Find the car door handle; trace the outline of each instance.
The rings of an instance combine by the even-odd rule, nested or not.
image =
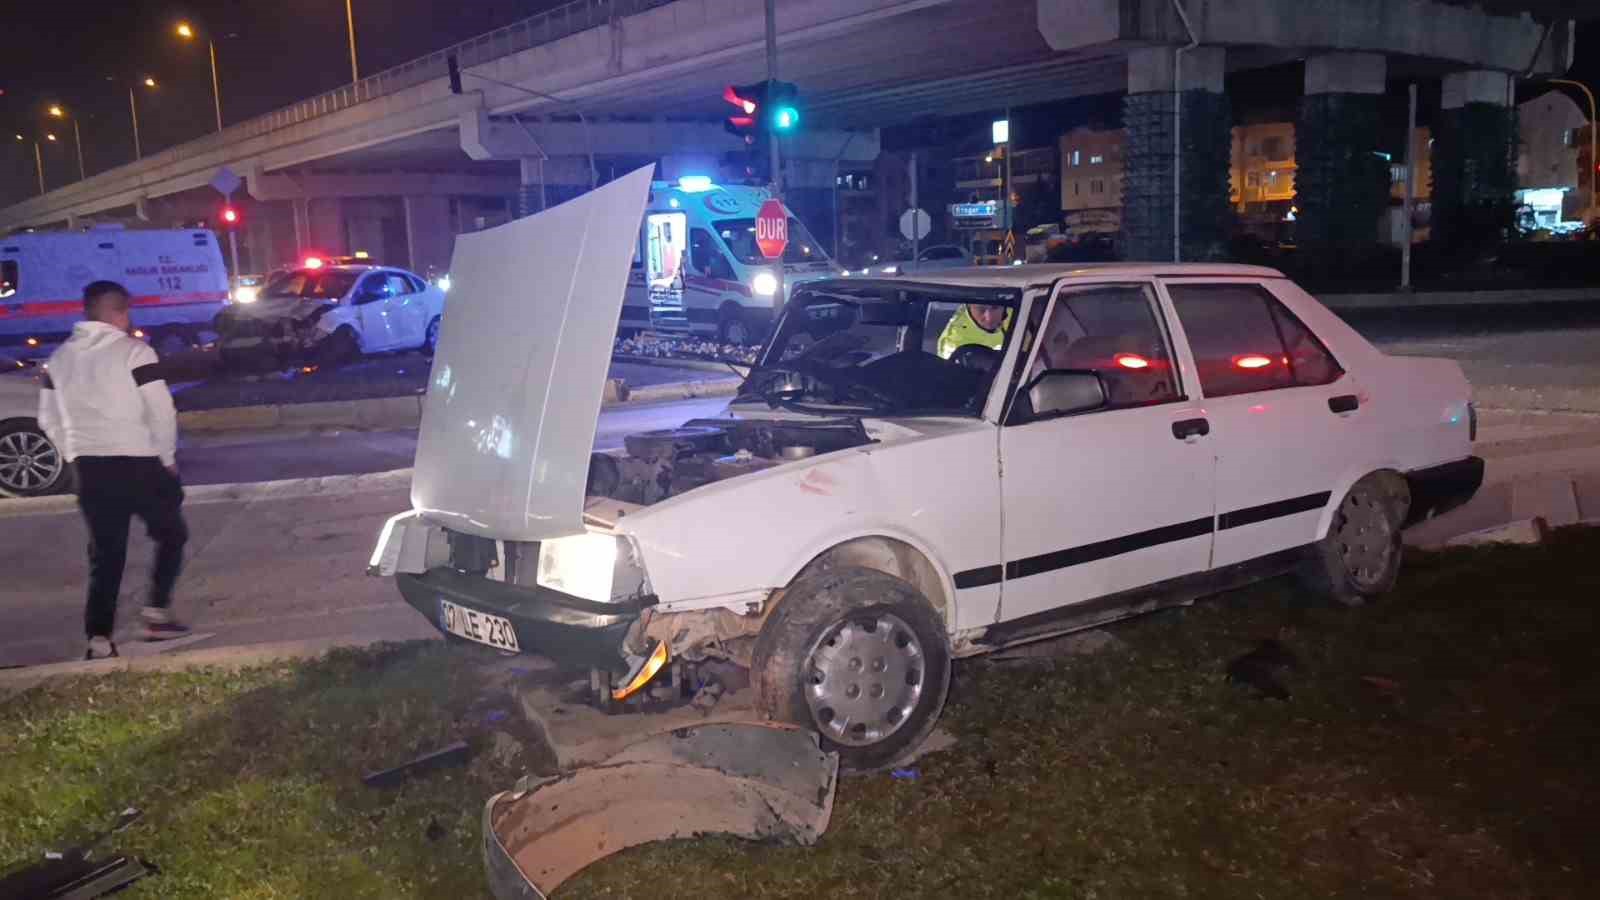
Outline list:
[[[1171,426],[1174,437],[1181,440],[1189,440],[1208,435],[1210,430],[1208,420],[1204,418],[1196,418],[1174,421]]]
[[[1337,414],[1344,414],[1356,411],[1359,407],[1360,401],[1357,395],[1350,394],[1331,397],[1327,402],[1330,410]]]

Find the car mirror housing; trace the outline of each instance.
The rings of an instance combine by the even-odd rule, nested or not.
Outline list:
[[[1106,387],[1099,373],[1088,370],[1051,369],[1042,373],[1031,381],[1027,388],[1030,403],[1035,417],[1039,418],[1078,414],[1103,408],[1109,400]]]

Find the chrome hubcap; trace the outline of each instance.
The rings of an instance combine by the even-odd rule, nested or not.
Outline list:
[[[1386,574],[1393,551],[1394,524],[1376,491],[1368,487],[1360,486],[1350,492],[1340,506],[1338,527],[1336,533],[1339,549],[1348,574],[1357,585],[1365,588],[1377,585]]]
[[[13,492],[29,492],[41,490],[54,483],[62,471],[63,463],[55,447],[42,435],[31,432],[14,432],[0,437],[0,487]]]
[[[851,746],[863,746],[880,742],[901,728],[918,704],[924,688],[925,652],[913,631],[904,621],[890,614],[849,617],[826,629],[808,654],[802,670],[803,690],[816,728],[836,743]]]

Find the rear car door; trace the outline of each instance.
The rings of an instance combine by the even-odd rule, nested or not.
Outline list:
[[[1208,564],[1213,524],[1213,452],[1204,411],[1189,397],[1153,282],[1127,279],[1097,283],[1075,278],[1058,282],[1030,354],[1025,356],[1016,394],[1000,431],[1004,514],[1002,620],[1052,616],[1059,608],[1205,570]],[[1096,411],[1046,418],[1034,413],[1028,387],[1050,369],[1098,372],[1107,389],[1107,404]]]
[[[426,324],[429,317],[428,305],[420,280],[406,273],[396,271],[387,273],[387,280],[391,296],[388,302],[390,309],[390,321],[398,347],[410,349],[421,346],[424,341]]]
[[[1260,282],[1239,280],[1168,280],[1164,285],[1194,360],[1217,455],[1216,490],[1218,521],[1212,565],[1221,567],[1316,541],[1321,514],[1359,436],[1360,390],[1321,341]]]

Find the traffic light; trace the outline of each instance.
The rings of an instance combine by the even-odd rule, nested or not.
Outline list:
[[[237,209],[231,205],[227,205],[221,209],[219,217],[224,229],[229,230],[234,230],[239,226],[242,217]]]
[[[798,89],[791,83],[771,80],[744,85],[728,85],[722,98],[737,109],[736,113],[725,120],[725,129],[743,141],[746,147],[745,175],[755,180],[768,181],[771,175],[771,138],[795,132],[799,125]]]

